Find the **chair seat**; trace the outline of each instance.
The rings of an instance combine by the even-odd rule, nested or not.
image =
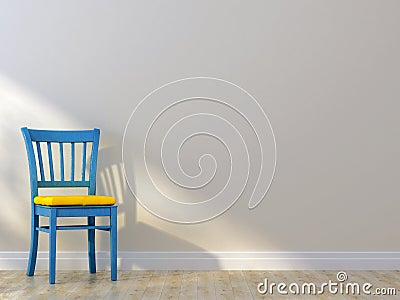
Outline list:
[[[91,195],[78,195],[76,196],[36,196],[34,199],[34,203],[39,205],[52,206],[64,206],[79,205],[83,206],[98,205],[113,205],[117,202],[114,197],[107,196]]]

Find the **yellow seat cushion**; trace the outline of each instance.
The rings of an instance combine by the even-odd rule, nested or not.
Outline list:
[[[91,205],[113,205],[117,202],[114,197],[107,196],[91,195],[79,195],[77,196],[36,196],[34,199],[34,203],[40,205],[52,206],[75,205],[80,205],[84,206]]]

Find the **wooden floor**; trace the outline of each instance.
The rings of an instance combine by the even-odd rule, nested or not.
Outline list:
[[[347,271],[348,278],[347,282],[356,282],[360,284],[367,282],[372,284],[374,288],[395,288],[398,296],[368,296],[364,295],[354,296],[329,294],[326,289],[324,295],[309,295],[305,296],[293,295],[282,296],[275,290],[273,294],[260,295],[257,290],[257,285],[266,278],[271,282],[278,283],[282,282],[287,284],[296,283],[300,284],[314,282],[317,286],[330,280],[336,282],[337,271],[119,271],[119,281],[111,282],[109,278],[110,274],[108,271],[100,271],[94,275],[84,271],[58,271],[55,285],[48,285],[48,273],[44,271],[37,271],[34,277],[27,277],[23,271],[0,271],[0,299],[199,299],[203,300],[212,299],[308,299],[400,299],[400,271]]]

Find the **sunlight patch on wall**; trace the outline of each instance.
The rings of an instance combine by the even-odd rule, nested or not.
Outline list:
[[[22,136],[20,132],[20,127],[27,126],[32,128],[53,129],[80,128],[84,127],[83,123],[64,113],[51,104],[51,100],[45,99],[39,95],[5,76],[0,73],[0,142],[2,146],[0,149],[0,163],[1,167],[0,176],[0,189],[2,192],[1,203],[6,209],[0,210],[0,221],[3,229],[7,224],[7,231],[1,232],[2,237],[10,235],[10,248],[13,243],[12,240],[18,238],[24,238],[26,241],[29,237],[30,211],[30,202],[29,175],[25,147]]]

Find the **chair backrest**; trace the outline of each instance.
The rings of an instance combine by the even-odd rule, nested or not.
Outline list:
[[[57,130],[42,130],[30,129],[26,127],[21,129],[25,142],[28,158],[32,199],[38,195],[38,188],[87,187],[89,196],[95,194],[96,188],[96,174],[98,150],[100,134],[100,130],[96,128],[92,130],[61,131]],[[76,155],[78,146],[81,155]],[[52,158],[58,156],[57,162]],[[80,172],[74,172],[80,168]],[[42,149],[47,147],[47,150]],[[52,147],[58,145],[58,147]]]

